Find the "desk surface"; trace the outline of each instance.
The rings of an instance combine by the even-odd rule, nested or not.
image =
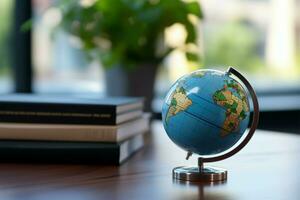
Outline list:
[[[196,156],[192,156],[189,161],[185,161],[185,152],[176,147],[166,136],[160,122],[154,122],[152,128],[152,134],[146,147],[135,155],[127,162],[120,167],[111,166],[81,165],[0,164],[0,199],[50,199],[69,199],[73,200],[86,199],[199,199],[221,200],[260,199],[300,199],[300,136],[263,131],[257,131],[252,141],[240,152],[235,156],[224,161],[212,164],[228,169],[228,180],[225,184],[211,185],[193,184],[189,185],[173,181],[171,171],[173,167],[183,165],[196,164]]]

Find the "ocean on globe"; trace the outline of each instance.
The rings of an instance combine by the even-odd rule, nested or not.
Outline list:
[[[187,151],[192,152],[204,157],[221,153],[234,146],[243,135],[249,123],[249,104],[247,95],[241,84],[224,72],[213,70],[198,70],[182,77],[172,86],[167,95],[162,108],[162,117],[164,127],[170,139],[176,144]]]

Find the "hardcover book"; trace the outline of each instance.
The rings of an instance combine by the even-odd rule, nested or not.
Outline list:
[[[81,125],[47,124],[35,124],[13,123],[0,123],[0,139],[19,140],[30,140],[63,141],[69,141],[102,142],[120,142],[135,135],[149,131],[149,122],[150,114],[144,114],[143,117],[138,118],[121,124],[112,126],[110,125]]]
[[[12,162],[27,162],[50,163],[84,163],[107,164],[113,164],[118,165],[126,160],[134,153],[141,148],[144,144],[144,134],[140,134],[130,138],[120,143],[87,142],[62,142],[40,141],[26,141],[0,140],[0,157],[1,161]]]
[[[24,94],[15,94],[11,95],[0,95],[0,121],[3,122],[39,123],[64,124],[79,124],[102,125],[115,125],[138,117],[142,115],[143,103],[143,99],[141,98],[120,97],[102,98],[88,98],[70,97],[46,95]]]

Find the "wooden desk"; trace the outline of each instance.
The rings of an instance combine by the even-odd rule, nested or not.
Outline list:
[[[69,199],[74,200],[85,199],[198,199],[234,200],[255,199],[300,199],[300,136],[263,131],[257,131],[249,145],[235,156],[224,161],[212,164],[228,169],[229,173],[228,182],[219,185],[183,184],[172,180],[171,169],[176,166],[190,164],[196,164],[196,156],[192,156],[191,160],[185,161],[185,153],[173,144],[166,136],[160,122],[153,122],[153,133],[146,147],[139,152],[126,163],[120,167],[89,165],[50,165],[16,164],[0,164],[0,199],[52,199]]]

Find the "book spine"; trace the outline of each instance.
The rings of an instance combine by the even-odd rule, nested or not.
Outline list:
[[[85,104],[58,104],[50,103],[52,104],[40,103],[30,103],[26,102],[22,103],[6,102],[0,102],[0,118],[2,122],[12,122],[35,123],[44,123],[67,124],[82,124],[105,125],[116,125],[116,107],[114,106],[84,105]]]

